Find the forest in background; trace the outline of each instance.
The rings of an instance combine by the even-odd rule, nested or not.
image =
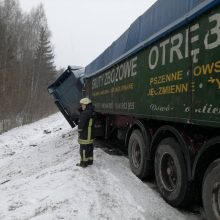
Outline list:
[[[57,109],[47,91],[47,87],[54,81],[57,72],[54,61],[53,49],[50,40],[50,31],[48,27],[46,15],[42,4],[31,10],[30,13],[25,13],[20,9],[19,1],[15,0],[0,0],[0,83],[0,133],[1,133],[15,127],[30,123],[39,119],[47,116],[57,111]]]

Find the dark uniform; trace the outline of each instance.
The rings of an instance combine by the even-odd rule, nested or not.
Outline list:
[[[86,105],[86,109],[85,110],[81,112],[79,119],[78,126],[78,134],[79,132],[78,142],[80,145],[80,153],[81,159],[79,166],[85,167],[88,165],[92,165],[93,163],[93,139],[94,141],[93,130],[94,124],[93,122],[94,108],[92,104],[93,103],[90,103]]]

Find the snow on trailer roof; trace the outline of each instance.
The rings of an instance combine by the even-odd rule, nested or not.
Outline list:
[[[123,34],[115,41],[101,54],[93,61],[85,67],[85,77],[89,77],[94,75],[109,68],[118,62],[133,54],[155,41],[178,28],[188,23],[197,16],[213,7],[220,2],[220,0],[158,0],[155,4],[150,7],[144,14],[137,18]]]

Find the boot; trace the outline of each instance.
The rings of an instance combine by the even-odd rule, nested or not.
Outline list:
[[[92,165],[93,164],[93,160],[89,160],[87,163],[88,165]]]
[[[79,166],[85,168],[87,167],[87,163],[86,162],[82,162],[81,160],[81,162],[76,164],[76,166]]]

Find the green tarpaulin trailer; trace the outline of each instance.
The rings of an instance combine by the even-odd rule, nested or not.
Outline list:
[[[80,90],[76,93],[73,88],[68,88],[57,101],[62,102],[65,97],[70,97],[69,93],[78,94],[78,99],[72,99],[72,103],[78,104],[79,98],[87,96],[92,100],[96,110],[96,134],[108,138],[116,138],[123,140],[128,151],[131,169],[135,175],[142,179],[146,179],[155,176],[156,181],[159,191],[164,199],[170,204],[177,207],[188,206],[192,200],[202,201],[207,219],[213,220],[220,219],[220,76],[220,1],[212,0],[158,0],[152,7],[141,16],[115,41],[101,54],[95,60],[85,67],[82,86],[84,91]]]

